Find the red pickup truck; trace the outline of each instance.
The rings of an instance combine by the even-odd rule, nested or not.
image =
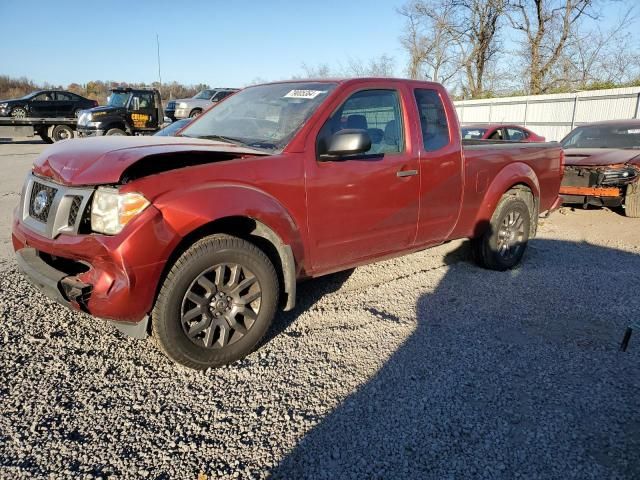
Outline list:
[[[528,239],[535,234],[539,213],[557,207],[564,161],[558,143],[480,144],[462,145],[455,109],[441,84],[395,79],[352,79],[348,80],[279,82],[247,88],[228,98],[190,124],[175,137],[110,137],[63,141],[42,152],[26,180],[13,225],[12,239],[19,267],[36,286],[62,304],[114,322],[122,331],[139,338],[151,332],[168,358],[195,369],[226,364],[249,354],[270,326],[278,308],[294,308],[297,279],[318,276],[437,245],[452,239],[471,238],[477,262],[490,269],[504,270],[514,267],[522,258]]]

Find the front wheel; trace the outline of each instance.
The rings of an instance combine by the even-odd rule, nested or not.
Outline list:
[[[519,264],[525,252],[531,231],[531,213],[528,201],[520,191],[511,190],[502,197],[495,210],[488,227],[482,236],[472,240],[472,248],[476,262],[482,267],[494,270],[502,271],[510,269]]]
[[[202,110],[198,109],[195,109],[191,111],[189,115],[190,118],[194,118],[198,116],[202,113]]]
[[[125,136],[126,134],[126,132],[121,129],[117,128],[112,128],[108,130],[105,135],[108,136]]]
[[[28,114],[27,113],[26,109],[22,107],[17,107],[12,109],[11,113],[11,117],[16,118],[26,118]]]
[[[153,335],[161,350],[173,361],[193,369],[203,369],[225,365],[248,355],[268,330],[274,318],[279,299],[279,286],[275,269],[266,255],[254,245],[242,239],[226,235],[213,235],[197,242],[178,259],[169,272],[162,286],[152,313]]]
[[[640,218],[640,181],[636,181],[636,182],[627,186],[625,198],[625,202],[624,206],[625,216],[633,218]]]

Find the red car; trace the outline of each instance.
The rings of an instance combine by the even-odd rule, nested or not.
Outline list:
[[[524,142],[544,142],[547,140],[543,137],[538,135],[526,128],[518,125],[510,124],[474,124],[462,126],[461,130],[463,139],[484,140],[498,140]]]
[[[563,163],[559,144],[485,144],[462,147],[455,109],[441,84],[387,78],[284,82],[248,87],[197,118],[175,137],[100,137],[55,144],[40,155],[27,179],[13,223],[12,239],[19,267],[38,288],[64,305],[110,320],[126,333],[143,338],[151,329],[164,353],[175,361],[196,369],[226,364],[249,354],[268,329],[278,309],[295,307],[297,279],[315,277],[437,245],[452,239],[472,238],[477,260],[488,269],[506,270],[518,264],[537,225],[538,214],[558,206]]]
[[[638,218],[640,214],[640,119],[628,119],[598,122],[583,125],[574,129],[561,141],[566,157],[566,169],[560,192],[565,204],[571,204],[617,207],[622,206],[626,216]]]

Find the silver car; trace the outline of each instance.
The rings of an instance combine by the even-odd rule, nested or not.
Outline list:
[[[184,99],[170,100],[165,111],[166,116],[173,120],[185,118],[191,118],[199,115],[213,103],[216,103],[239,90],[234,88],[216,88],[203,90],[191,98]]]

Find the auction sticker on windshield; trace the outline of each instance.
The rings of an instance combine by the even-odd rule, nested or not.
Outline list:
[[[312,99],[316,98],[320,94],[326,93],[326,91],[310,90],[295,90],[295,89],[288,92],[283,98],[293,98]]]

